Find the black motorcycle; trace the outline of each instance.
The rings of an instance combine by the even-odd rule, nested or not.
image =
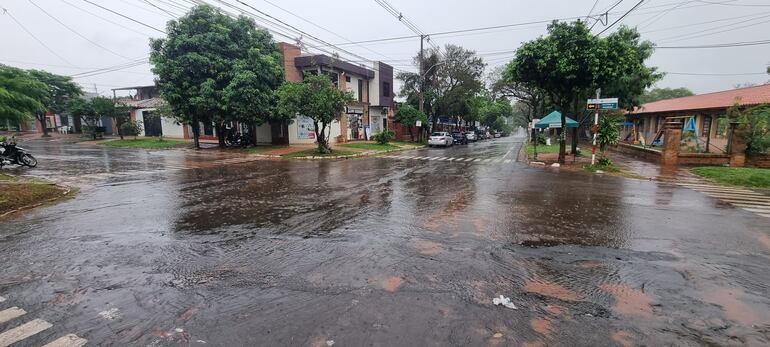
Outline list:
[[[38,162],[31,154],[27,153],[25,149],[18,147],[14,141],[8,142],[0,142],[0,166],[15,164],[21,166],[36,167]]]
[[[248,133],[233,132],[229,132],[229,133],[225,138],[225,145],[228,147],[248,147],[250,143],[250,139]]]

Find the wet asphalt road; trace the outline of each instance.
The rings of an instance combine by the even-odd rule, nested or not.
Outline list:
[[[0,324],[0,333],[37,317],[51,323],[52,327],[13,346],[39,346],[71,332],[89,340],[89,345],[142,346],[330,346],[420,346],[464,346],[769,345],[770,339],[770,226],[768,220],[730,206],[695,191],[661,183],[529,167],[515,161],[521,139],[505,138],[463,146],[415,150],[404,155],[440,158],[481,158],[493,160],[468,162],[379,158],[330,161],[254,160],[212,150],[143,151],[37,141],[23,144],[39,157],[41,166],[24,172],[82,188],[76,198],[1,220],[0,233],[0,311],[16,305],[27,311],[24,317]],[[517,310],[492,305],[493,296],[510,296]]]

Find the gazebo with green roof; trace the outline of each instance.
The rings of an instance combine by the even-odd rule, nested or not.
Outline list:
[[[561,113],[557,111],[554,111],[549,114],[537,122],[533,127],[541,129],[556,128],[561,128]],[[566,128],[578,128],[579,124],[578,122],[566,116]]]

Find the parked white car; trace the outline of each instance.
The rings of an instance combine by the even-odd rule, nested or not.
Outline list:
[[[446,132],[435,132],[430,135],[428,142],[428,147],[437,146],[453,146],[454,140],[450,133]]]
[[[468,140],[474,142],[478,140],[477,134],[476,133],[472,131],[469,131],[465,133]]]

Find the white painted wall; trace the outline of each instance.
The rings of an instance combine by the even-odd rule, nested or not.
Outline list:
[[[153,109],[139,109],[135,111],[135,121],[143,125],[144,120],[143,115],[143,111],[148,110],[148,111]],[[145,136],[144,127],[145,126],[142,126],[142,129],[139,135],[140,136]]]
[[[162,132],[164,137],[175,138],[184,138],[184,129],[183,125],[176,123],[176,121],[170,118],[162,117],[161,120]],[[136,109],[136,121],[144,123],[144,112],[148,112],[155,111],[155,108]],[[141,132],[139,136],[146,136],[144,130],[144,125]]]
[[[380,85],[382,83],[380,82],[379,63],[375,61],[373,68],[375,72],[375,76],[369,83],[369,98],[368,102],[373,106],[379,105]]]
[[[292,144],[314,144],[316,141],[316,139],[298,139],[298,126],[296,121],[295,121],[288,125],[289,143]],[[329,138],[330,143],[336,143],[336,138],[341,134],[340,123],[339,121],[332,121],[331,125],[327,125],[327,132],[331,131]]]
[[[256,128],[256,131],[257,143],[262,143],[267,144],[272,143],[272,138],[271,127],[269,123],[264,123]]]
[[[162,131],[164,137],[176,138],[180,138],[180,139],[184,138],[184,127],[180,124],[179,124],[173,119],[162,117],[161,120]]]

